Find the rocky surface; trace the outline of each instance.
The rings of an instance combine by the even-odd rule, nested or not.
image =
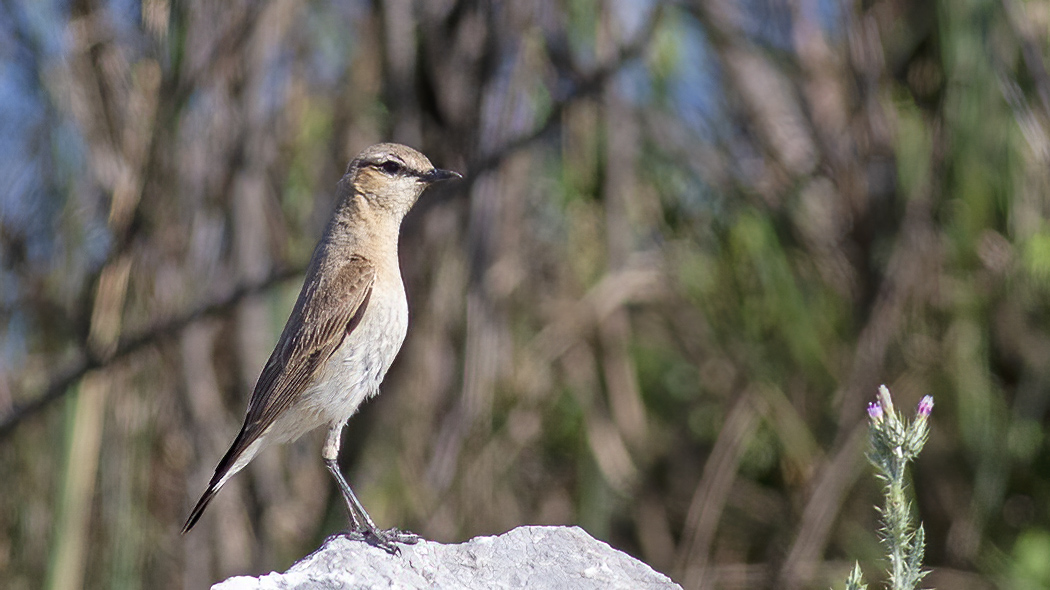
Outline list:
[[[328,590],[398,589],[502,589],[519,588],[559,590],[621,589],[648,590],[681,588],[668,578],[641,562],[595,539],[578,527],[531,527],[520,527],[498,536],[478,537],[464,543],[448,545],[426,541],[413,545],[402,545],[400,555],[392,555],[367,543],[336,536],[328,539],[320,549],[297,563],[284,573],[273,573],[259,577],[235,577],[213,586],[213,590],[282,590],[322,588]]]

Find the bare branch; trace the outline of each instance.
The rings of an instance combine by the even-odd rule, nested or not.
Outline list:
[[[121,340],[109,356],[102,357],[83,352],[78,359],[62,370],[32,401],[17,406],[0,419],[0,439],[6,438],[24,420],[38,413],[65,396],[78,381],[91,371],[102,369],[119,362],[144,349],[176,336],[192,324],[203,319],[222,315],[230,311],[246,298],[265,292],[285,281],[302,275],[304,268],[286,268],[277,270],[259,282],[240,286],[226,296],[187,312],[168,321]]]

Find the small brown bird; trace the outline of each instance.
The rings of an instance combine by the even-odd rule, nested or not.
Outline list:
[[[415,543],[420,537],[397,529],[379,530],[362,506],[339,469],[337,462],[342,428],[364,400],[374,395],[403,343],[407,331],[408,307],[398,261],[398,238],[401,221],[429,184],[461,176],[456,172],[435,168],[424,154],[400,144],[382,143],[368,148],[350,163],[338,186],[340,196],[335,211],[311,259],[302,290],[281,335],[252,392],[243,427],[218,465],[208,487],[185,523],[183,534],[192,528],[218,490],[264,448],[272,444],[292,441],[321,425],[329,427],[321,456],[341,490],[355,532],[389,551],[396,551],[394,543]]]

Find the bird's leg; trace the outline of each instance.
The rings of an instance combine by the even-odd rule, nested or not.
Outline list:
[[[342,495],[355,532],[362,535],[367,542],[377,545],[390,553],[399,553],[395,543],[414,544],[420,540],[419,536],[413,533],[396,529],[382,530],[377,527],[356,496],[338,467],[338,455],[341,442],[341,434],[343,423],[330,427],[322,451],[324,463],[335,479]]]
[[[325,465],[336,480],[337,484],[342,495],[355,532],[374,535],[379,531],[373,521],[364,509],[342,474],[338,465],[338,455],[341,443],[342,423],[331,427],[326,438],[322,453]]]

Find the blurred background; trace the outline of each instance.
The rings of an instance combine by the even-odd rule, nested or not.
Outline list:
[[[412,318],[408,339],[379,396],[349,422],[341,460],[350,480],[380,526],[407,528],[446,543],[530,524],[576,524],[691,588],[839,588],[855,558],[873,583],[882,579],[877,527],[878,484],[865,460],[865,405],[884,382],[909,414],[924,393],[936,397],[931,441],[915,467],[915,497],[928,534],[929,587],[960,588],[1050,588],[1050,451],[1046,429],[1050,385],[1050,3],[1040,0],[743,0],[337,1],[0,0],[0,490],[0,575],[4,588],[200,588],[226,576],[285,569],[347,523],[342,503],[319,457],[320,434],[263,454],[226,486],[191,535],[178,530],[241,423],[248,395],[288,315],[347,162],[371,142],[399,140],[467,178],[427,193],[402,227],[401,252]]]

